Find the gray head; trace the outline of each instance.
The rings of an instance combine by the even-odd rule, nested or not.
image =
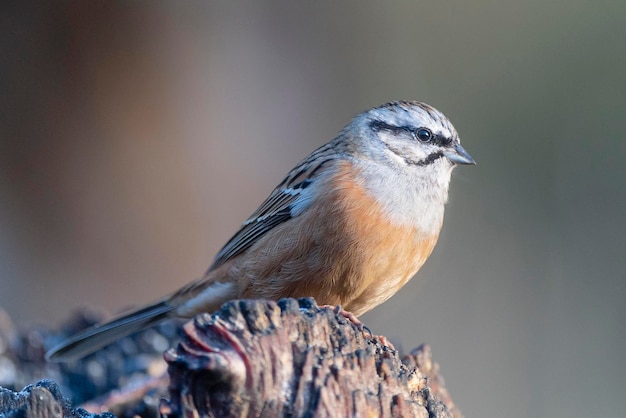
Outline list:
[[[474,160],[461,146],[457,132],[445,115],[427,104],[414,101],[398,101],[388,103],[372,109],[357,116],[351,124],[352,129],[356,129],[362,138],[369,138],[375,142],[367,145],[383,149],[385,157],[391,159],[401,159],[408,165],[414,166],[445,165],[440,168],[451,168],[456,164],[475,164]]]

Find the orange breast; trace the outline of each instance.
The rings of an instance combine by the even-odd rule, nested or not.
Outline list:
[[[239,282],[241,297],[258,297],[276,299],[283,297],[314,297],[319,304],[340,304],[346,309],[358,315],[387,300],[416,273],[433,250],[439,234],[423,234],[412,225],[395,225],[390,222],[375,199],[354,180],[354,170],[347,161],[339,167],[338,174],[331,177],[324,186],[324,199],[316,201],[298,217],[276,227],[238,258],[228,270],[229,279]]]

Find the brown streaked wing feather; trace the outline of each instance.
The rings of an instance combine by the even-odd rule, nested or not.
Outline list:
[[[292,208],[301,195],[300,191],[308,186],[312,181],[330,167],[327,163],[335,159],[331,154],[332,148],[327,144],[312,154],[289,173],[285,179],[278,185],[256,211],[246,220],[241,228],[225,245],[218,253],[209,271],[213,270],[244,251],[254,244],[257,240],[278,225],[283,223],[292,218]]]

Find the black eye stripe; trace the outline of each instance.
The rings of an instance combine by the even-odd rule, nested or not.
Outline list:
[[[399,126],[391,125],[379,120],[374,120],[369,123],[370,128],[375,131],[379,131],[384,130],[389,131],[395,133],[403,132],[413,134],[413,128],[406,126]]]
[[[396,134],[399,133],[407,133],[420,140],[421,142],[435,144],[445,147],[450,145],[453,141],[453,138],[440,135],[434,133],[427,128],[420,127],[416,129],[416,128],[408,126],[399,126],[391,125],[379,120],[374,120],[369,123],[369,127],[375,131],[385,130]],[[429,140],[420,139],[418,134],[422,129],[429,132],[431,136]]]

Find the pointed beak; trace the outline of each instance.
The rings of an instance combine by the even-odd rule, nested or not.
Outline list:
[[[476,163],[469,153],[458,143],[453,146],[453,148],[446,151],[442,154],[452,162],[457,164],[470,165],[475,165]]]

